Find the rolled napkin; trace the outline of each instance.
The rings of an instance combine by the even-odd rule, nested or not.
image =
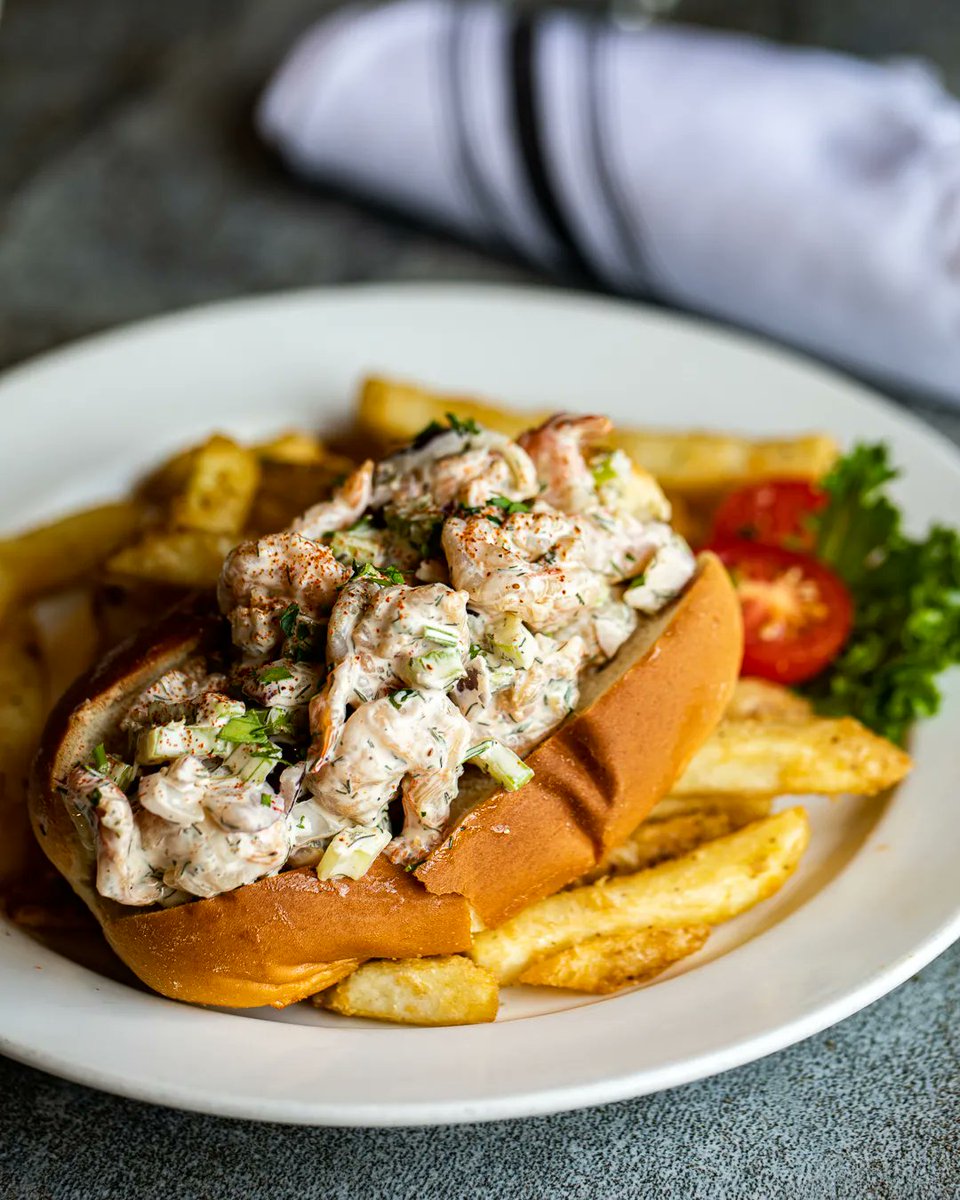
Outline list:
[[[960,106],[922,65],[874,65],[832,53],[785,48],[740,36],[656,25],[634,32],[568,12],[547,10],[532,18],[488,1],[399,0],[382,8],[344,8],[306,32],[272,80],[258,108],[259,129],[297,172],[403,209],[482,241],[505,244],[549,270],[580,273],[621,294],[654,296],[761,330],[855,368],[960,402]]]

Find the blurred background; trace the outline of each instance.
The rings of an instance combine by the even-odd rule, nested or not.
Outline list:
[[[0,367],[97,329],[179,307],[240,294],[304,285],[391,279],[453,279],[542,282],[546,277],[518,258],[477,247],[390,211],[296,179],[256,136],[252,119],[255,100],[299,33],[336,4],[314,0],[172,0],[150,5],[108,0],[16,0],[5,7],[0,40]],[[711,0],[646,0],[646,8],[665,10],[677,22],[756,33],[780,42],[827,47],[874,58],[923,55],[942,71],[947,85],[960,85],[960,6],[926,0]],[[639,0],[620,0],[616,11],[635,18],[646,10]]]

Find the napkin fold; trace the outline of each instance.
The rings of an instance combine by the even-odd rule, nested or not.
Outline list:
[[[913,63],[878,65],[827,52],[787,48],[740,36],[656,24],[635,32],[559,9],[524,15],[491,0],[396,0],[380,8],[343,8],[305,33],[272,79],[258,107],[259,130],[296,172],[402,209],[481,241],[510,247],[550,271],[575,272],[621,294],[659,298],[760,330],[867,373],[960,402],[960,107],[925,66]]]

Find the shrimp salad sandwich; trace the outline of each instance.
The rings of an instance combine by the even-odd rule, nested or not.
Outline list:
[[[655,481],[620,452],[603,450],[607,419],[558,415],[514,441],[467,420],[429,426],[411,445],[376,465],[369,461],[283,531],[236,545],[223,564],[215,607],[200,597],[110,656],[68,694],[48,725],[32,788],[32,817],[41,846],[98,917],[114,950],[147,984],[168,997],[227,1006],[292,1003],[325,988],[361,960],[447,954],[469,949],[473,929],[496,924],[585,874],[648,813],[717,723],[731,695],[741,659],[740,610],[726,573],[713,556],[696,557],[669,525],[669,506]]]

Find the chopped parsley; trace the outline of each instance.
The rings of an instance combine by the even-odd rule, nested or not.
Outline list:
[[[829,498],[825,509],[814,518],[818,557],[834,569],[847,585],[854,601],[854,625],[841,656],[804,688],[824,714],[850,714],[892,741],[902,742],[914,721],[937,712],[941,699],[937,678],[943,670],[960,662],[960,533],[934,524],[923,538],[912,538],[901,529],[901,513],[885,489],[898,473],[890,464],[886,445],[858,445],[838,462],[821,483]]]
[[[272,807],[273,801],[273,796],[266,794],[261,794],[261,805],[265,807]]]
[[[473,659],[479,656],[482,651],[482,646],[476,643],[472,643],[469,648],[469,658]]]
[[[282,631],[287,638],[293,637],[300,611],[299,606],[295,603],[291,603],[284,611],[281,615],[279,623]]]
[[[293,673],[286,667],[282,665],[275,665],[267,668],[259,672],[258,676],[259,682],[264,684],[282,681],[293,678]]]
[[[349,582],[360,579],[368,579],[372,582],[384,587],[404,583],[405,577],[398,567],[391,564],[379,569],[369,562],[357,563]]]
[[[388,697],[391,704],[395,709],[400,710],[403,704],[408,700],[414,697],[420,697],[420,693],[417,689],[400,689],[394,692]]]
[[[530,512],[530,505],[526,503],[517,501],[513,501],[501,495],[495,495],[489,498],[488,503],[504,511],[509,514]]]
[[[474,435],[478,435],[482,432],[476,421],[472,418],[460,419],[452,411],[445,414],[449,423],[450,429],[464,436]]]

